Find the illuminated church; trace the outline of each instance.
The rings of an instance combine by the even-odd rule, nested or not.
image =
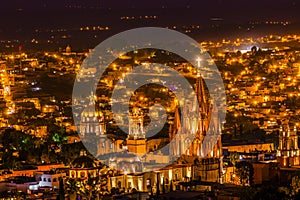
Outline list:
[[[128,126],[129,133],[127,139],[125,140],[109,138],[107,136],[107,130],[106,126],[105,117],[103,113],[96,108],[96,113],[95,110],[95,103],[94,96],[92,93],[89,98],[89,105],[85,108],[81,114],[80,129],[80,133],[83,139],[91,140],[94,135],[93,143],[88,145],[94,145],[94,149],[96,149],[96,153],[97,157],[112,153],[127,151],[135,154],[141,156],[148,152],[158,150],[159,146],[163,146],[163,143],[167,143],[169,139],[152,139],[150,140],[146,138],[146,134],[144,128],[144,113],[139,108],[135,107],[132,110],[130,114]]]
[[[107,133],[105,121],[105,117],[103,113],[95,107],[95,98],[93,94],[94,93],[92,93],[89,98],[89,104],[84,110],[81,114],[80,129],[80,133],[83,138],[93,135],[95,136],[94,140],[95,144],[96,154],[99,155],[105,154],[107,153],[116,152],[116,145],[113,145],[110,139],[107,138],[106,133]],[[96,113],[95,111],[96,108]]]
[[[170,140],[176,140],[171,142],[169,155],[171,160],[176,161],[154,172],[138,173],[125,174],[111,179],[112,187],[124,187],[126,191],[134,188],[140,191],[152,191],[156,193],[158,188],[162,191],[170,191],[180,186],[184,182],[191,182],[193,181],[198,183],[205,182],[222,183],[222,164],[223,166],[222,158],[221,129],[216,106],[211,105],[206,98],[202,77],[199,76],[197,80],[196,87],[197,98],[187,107],[183,108],[183,112],[176,111],[174,123],[170,130]],[[144,140],[143,129],[142,124],[138,125],[141,122],[135,118],[131,118],[134,123],[135,130],[139,130],[139,132],[129,134],[127,141],[127,145],[130,138],[134,138]],[[179,130],[181,131],[179,137],[175,137]],[[199,101],[199,108],[196,105],[195,101]],[[208,142],[204,142],[205,146],[203,144],[204,139],[208,138]],[[141,116],[137,113],[132,115],[135,116]],[[181,119],[185,120],[185,122],[181,124]],[[206,153],[205,149],[209,149],[210,151]],[[156,160],[162,160],[160,157]],[[196,109],[200,109],[200,113]]]
[[[277,159],[281,167],[286,167],[299,166],[300,164],[300,150],[298,144],[298,139],[297,130],[295,126],[291,128],[287,122],[286,124],[284,124],[280,127],[279,136],[279,145],[277,153]]]
[[[104,121],[104,116],[102,112],[98,110],[98,111],[95,112],[95,105],[94,96],[92,93],[91,96],[89,98],[89,104],[84,110],[81,114],[80,129],[80,133],[83,137],[84,136],[88,134],[95,133],[97,137],[98,136],[101,135],[105,135],[106,131],[106,127]]]
[[[192,103],[182,109],[182,113],[180,113],[178,108],[175,114],[175,118],[174,123],[170,130],[170,139],[175,141],[170,144],[170,150],[171,160],[186,163],[191,163],[196,160],[198,169],[194,172],[200,177],[202,181],[215,182],[222,182],[222,154],[221,131],[221,124],[218,117],[218,111],[216,105],[211,104],[206,97],[204,87],[204,83],[202,78],[199,73],[196,83],[196,97]],[[176,138],[176,134],[179,134]]]
[[[110,140],[105,136],[106,132],[105,119],[101,112],[92,112],[94,108],[94,99],[90,99],[90,105],[82,114],[81,124],[80,128],[83,135],[94,132],[97,136],[97,156],[111,153],[128,151],[139,156],[155,150],[159,150],[162,145],[171,141],[168,155],[153,155],[153,158],[146,159],[142,162],[159,162],[164,160],[165,166],[172,162],[167,169],[161,169],[161,179],[166,179],[166,182],[175,181],[200,180],[204,182],[222,182],[222,176],[223,172],[222,167],[223,164],[221,136],[221,125],[216,105],[211,103],[207,98],[204,87],[204,82],[199,73],[197,79],[195,87],[196,96],[193,102],[188,102],[181,112],[178,108],[175,113],[174,123],[170,127],[169,138],[165,139],[148,139],[145,137],[144,122],[144,114],[139,108],[133,108],[129,118],[128,127],[129,133],[126,140]],[[134,166],[134,170],[127,170],[131,172],[141,172],[142,170],[137,163],[129,163],[124,157],[124,155],[114,157],[113,163],[127,162],[126,166]],[[130,158],[129,161],[135,162],[135,159]],[[119,182],[116,177],[115,183]],[[124,177],[120,177],[122,180]]]

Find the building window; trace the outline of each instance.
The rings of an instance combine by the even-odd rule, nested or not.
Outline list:
[[[55,178],[54,177],[53,182],[57,182],[57,179]]]
[[[151,179],[147,179],[146,184],[148,185],[146,186],[151,186]]]
[[[48,178],[48,182],[51,182],[51,178]]]
[[[43,182],[46,182],[48,180],[45,178],[43,178]]]
[[[121,181],[118,181],[117,186],[119,188],[121,188],[122,184],[121,185]]]
[[[81,178],[84,178],[85,176],[85,172],[81,172],[80,175]]]

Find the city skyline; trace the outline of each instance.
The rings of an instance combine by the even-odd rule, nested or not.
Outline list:
[[[145,200],[176,200],[198,199],[211,200],[300,200],[300,92],[300,3],[295,0],[243,0],[214,0],[210,1],[186,0],[28,0],[1,1],[0,24],[0,200],[45,199],[74,200],[126,199]]]

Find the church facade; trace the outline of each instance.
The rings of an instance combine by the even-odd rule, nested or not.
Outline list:
[[[289,124],[284,124],[280,127],[279,136],[279,145],[277,153],[277,162],[278,160],[280,166],[283,167],[289,167],[296,166],[300,165],[300,150],[298,144],[298,139],[297,130],[295,126],[290,128]]]
[[[199,74],[195,86],[196,96],[193,102],[188,102],[186,107],[181,110],[178,108],[175,113],[174,123],[170,127],[169,134],[169,138],[165,139],[147,139],[145,134],[144,125],[144,113],[138,108],[133,108],[129,116],[128,128],[129,132],[128,136],[126,140],[113,140],[106,137],[107,132],[106,129],[105,118],[101,112],[97,113],[93,112],[94,106],[94,99],[91,99],[90,107],[93,107],[93,109],[88,108],[82,113],[81,130],[84,135],[88,135],[90,133],[94,133],[97,137],[97,156],[109,155],[110,153],[125,152],[133,153],[139,157],[148,153],[148,152],[157,150],[166,143],[171,142],[168,154],[151,155],[155,160],[144,159],[139,161],[153,163],[158,163],[163,161],[163,166],[169,165],[168,173],[177,174],[173,171],[179,168],[191,170],[182,174],[190,174],[182,178],[173,178],[173,176],[164,181],[177,181],[191,180],[199,180],[207,182],[222,182],[223,171],[222,167],[223,163],[221,136],[221,123],[219,120],[217,107],[207,99],[204,87],[204,81]],[[126,170],[130,173],[140,173],[144,171],[142,167],[132,163],[134,170]],[[121,157],[114,157],[114,165],[123,162]]]
[[[175,114],[175,118],[174,123],[170,130],[170,139],[175,141],[170,146],[170,152],[171,160],[174,160],[178,162],[189,163],[193,163],[196,165],[194,174],[198,174],[198,179],[209,182],[222,182],[222,168],[223,162],[221,136],[221,124],[218,117],[218,111],[216,105],[210,103],[206,96],[202,77],[198,73],[198,76],[195,87],[197,98],[194,99],[194,102],[183,108],[181,113],[177,110]],[[175,137],[177,133],[179,136]]]

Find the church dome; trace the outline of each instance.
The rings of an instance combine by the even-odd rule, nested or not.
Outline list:
[[[66,53],[70,53],[71,52],[71,48],[69,44],[66,48]]]
[[[85,108],[84,109],[82,113],[81,114],[82,117],[87,118],[103,118],[103,114],[101,110],[97,109],[97,106],[95,104],[95,97],[93,93],[91,93],[91,94],[88,99],[89,99],[89,103],[87,107]]]
[[[91,158],[87,156],[83,156],[76,158],[72,163],[72,167],[75,168],[96,168],[97,166],[94,160]]]
[[[95,110],[95,106],[94,105],[90,105],[86,107],[83,111],[81,115],[83,116],[81,117],[87,117],[91,118],[95,117],[99,118],[103,117],[103,113],[99,110]]]

